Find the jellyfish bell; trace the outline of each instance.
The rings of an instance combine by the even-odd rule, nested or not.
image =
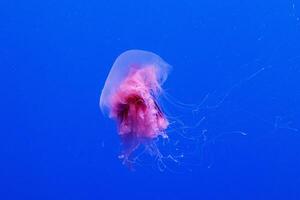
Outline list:
[[[151,75],[155,75],[155,78],[158,84],[161,85],[164,83],[172,67],[167,63],[160,57],[152,52],[141,50],[128,50],[118,56],[113,65],[109,73],[102,91],[100,98],[100,107],[103,113],[106,114],[108,113],[111,107],[111,97],[116,91],[119,87],[122,81],[131,73],[140,69],[149,68],[151,67],[154,73]]]
[[[130,155],[142,144],[148,145],[153,140],[160,136],[167,138],[165,131],[169,124],[168,120],[160,107],[158,103],[158,98],[162,91],[162,85],[165,81],[171,68],[172,67],[157,55],[151,52],[140,50],[130,50],[123,53],[117,58],[112,67],[107,78],[100,97],[100,107],[102,112],[117,121],[119,135],[121,139],[123,147],[123,151],[119,157],[128,165]],[[157,148],[155,151],[158,152]]]

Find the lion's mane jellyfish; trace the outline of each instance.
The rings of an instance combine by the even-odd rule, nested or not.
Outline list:
[[[167,78],[169,72],[171,67],[157,55],[148,51],[138,50],[130,50],[121,54],[114,63],[110,71],[101,94],[100,101],[100,107],[102,111],[117,122],[118,128],[118,133],[121,139],[123,149],[121,155],[119,156],[125,164],[129,164],[129,156],[142,144],[146,145],[160,136],[166,138],[167,136],[165,131],[169,124],[168,120],[160,107],[158,100],[159,97],[162,92],[162,85]]]

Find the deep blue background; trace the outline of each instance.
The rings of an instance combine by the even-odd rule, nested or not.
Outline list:
[[[233,1],[214,0],[196,1],[123,1],[93,0],[87,1],[73,0],[23,1],[0,1],[0,82],[1,86],[0,189],[0,199],[90,199],[279,199],[300,199],[300,132],[295,130],[300,126],[300,54],[300,4],[299,0]],[[239,130],[247,132],[248,136],[230,135],[219,138],[207,150],[213,159],[213,164],[205,161],[191,171],[179,174],[166,171],[162,173],[141,167],[134,172],[129,171],[117,158],[120,146],[115,123],[102,115],[98,107],[99,95],[114,59],[127,49],[143,49],[155,52],[174,67],[165,86],[168,92],[184,102],[199,103],[206,94],[210,95],[205,105],[214,105],[228,94],[224,102],[216,109],[204,109],[202,115],[208,119],[202,128],[208,130],[208,137],[212,138],[222,132]],[[264,67],[266,68],[248,81],[247,78]]]

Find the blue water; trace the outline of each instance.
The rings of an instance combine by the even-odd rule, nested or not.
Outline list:
[[[115,1],[101,0],[82,1],[78,0],[20,1],[0,1],[1,136],[0,141],[0,200],[29,199],[35,200],[48,199],[90,199],[239,199],[300,199],[300,129],[300,78],[300,4],[299,0],[207,1]],[[204,130],[208,142],[203,141],[188,144],[198,144],[201,150],[183,161],[183,167],[177,171],[166,170],[162,172],[156,167],[140,166],[134,171],[128,170],[117,157],[120,151],[120,143],[115,123],[102,114],[98,106],[99,96],[109,70],[118,55],[128,49],[142,49],[154,52],[172,65],[173,69],[164,87],[168,93],[182,102],[199,104],[205,99],[196,117],[205,119],[200,126],[190,132],[190,136]],[[183,121],[193,126],[195,117],[185,112]],[[175,115],[181,116],[180,110],[168,106]],[[170,137],[176,140],[178,132],[169,132]],[[175,149],[170,149],[168,153],[177,153]],[[159,148],[165,148],[159,143]],[[187,149],[183,154],[189,154]]]

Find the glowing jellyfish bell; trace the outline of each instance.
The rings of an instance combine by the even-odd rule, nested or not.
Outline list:
[[[169,123],[158,103],[157,100],[162,91],[162,85],[166,79],[171,68],[172,67],[157,55],[151,52],[140,50],[128,50],[120,55],[115,61],[110,71],[101,94],[100,101],[100,107],[103,113],[106,114],[117,122],[118,126],[118,130],[123,146],[123,151],[120,157],[124,160],[125,164],[134,150],[138,148],[140,144],[147,144],[159,136],[167,137],[165,131],[169,124]]]

